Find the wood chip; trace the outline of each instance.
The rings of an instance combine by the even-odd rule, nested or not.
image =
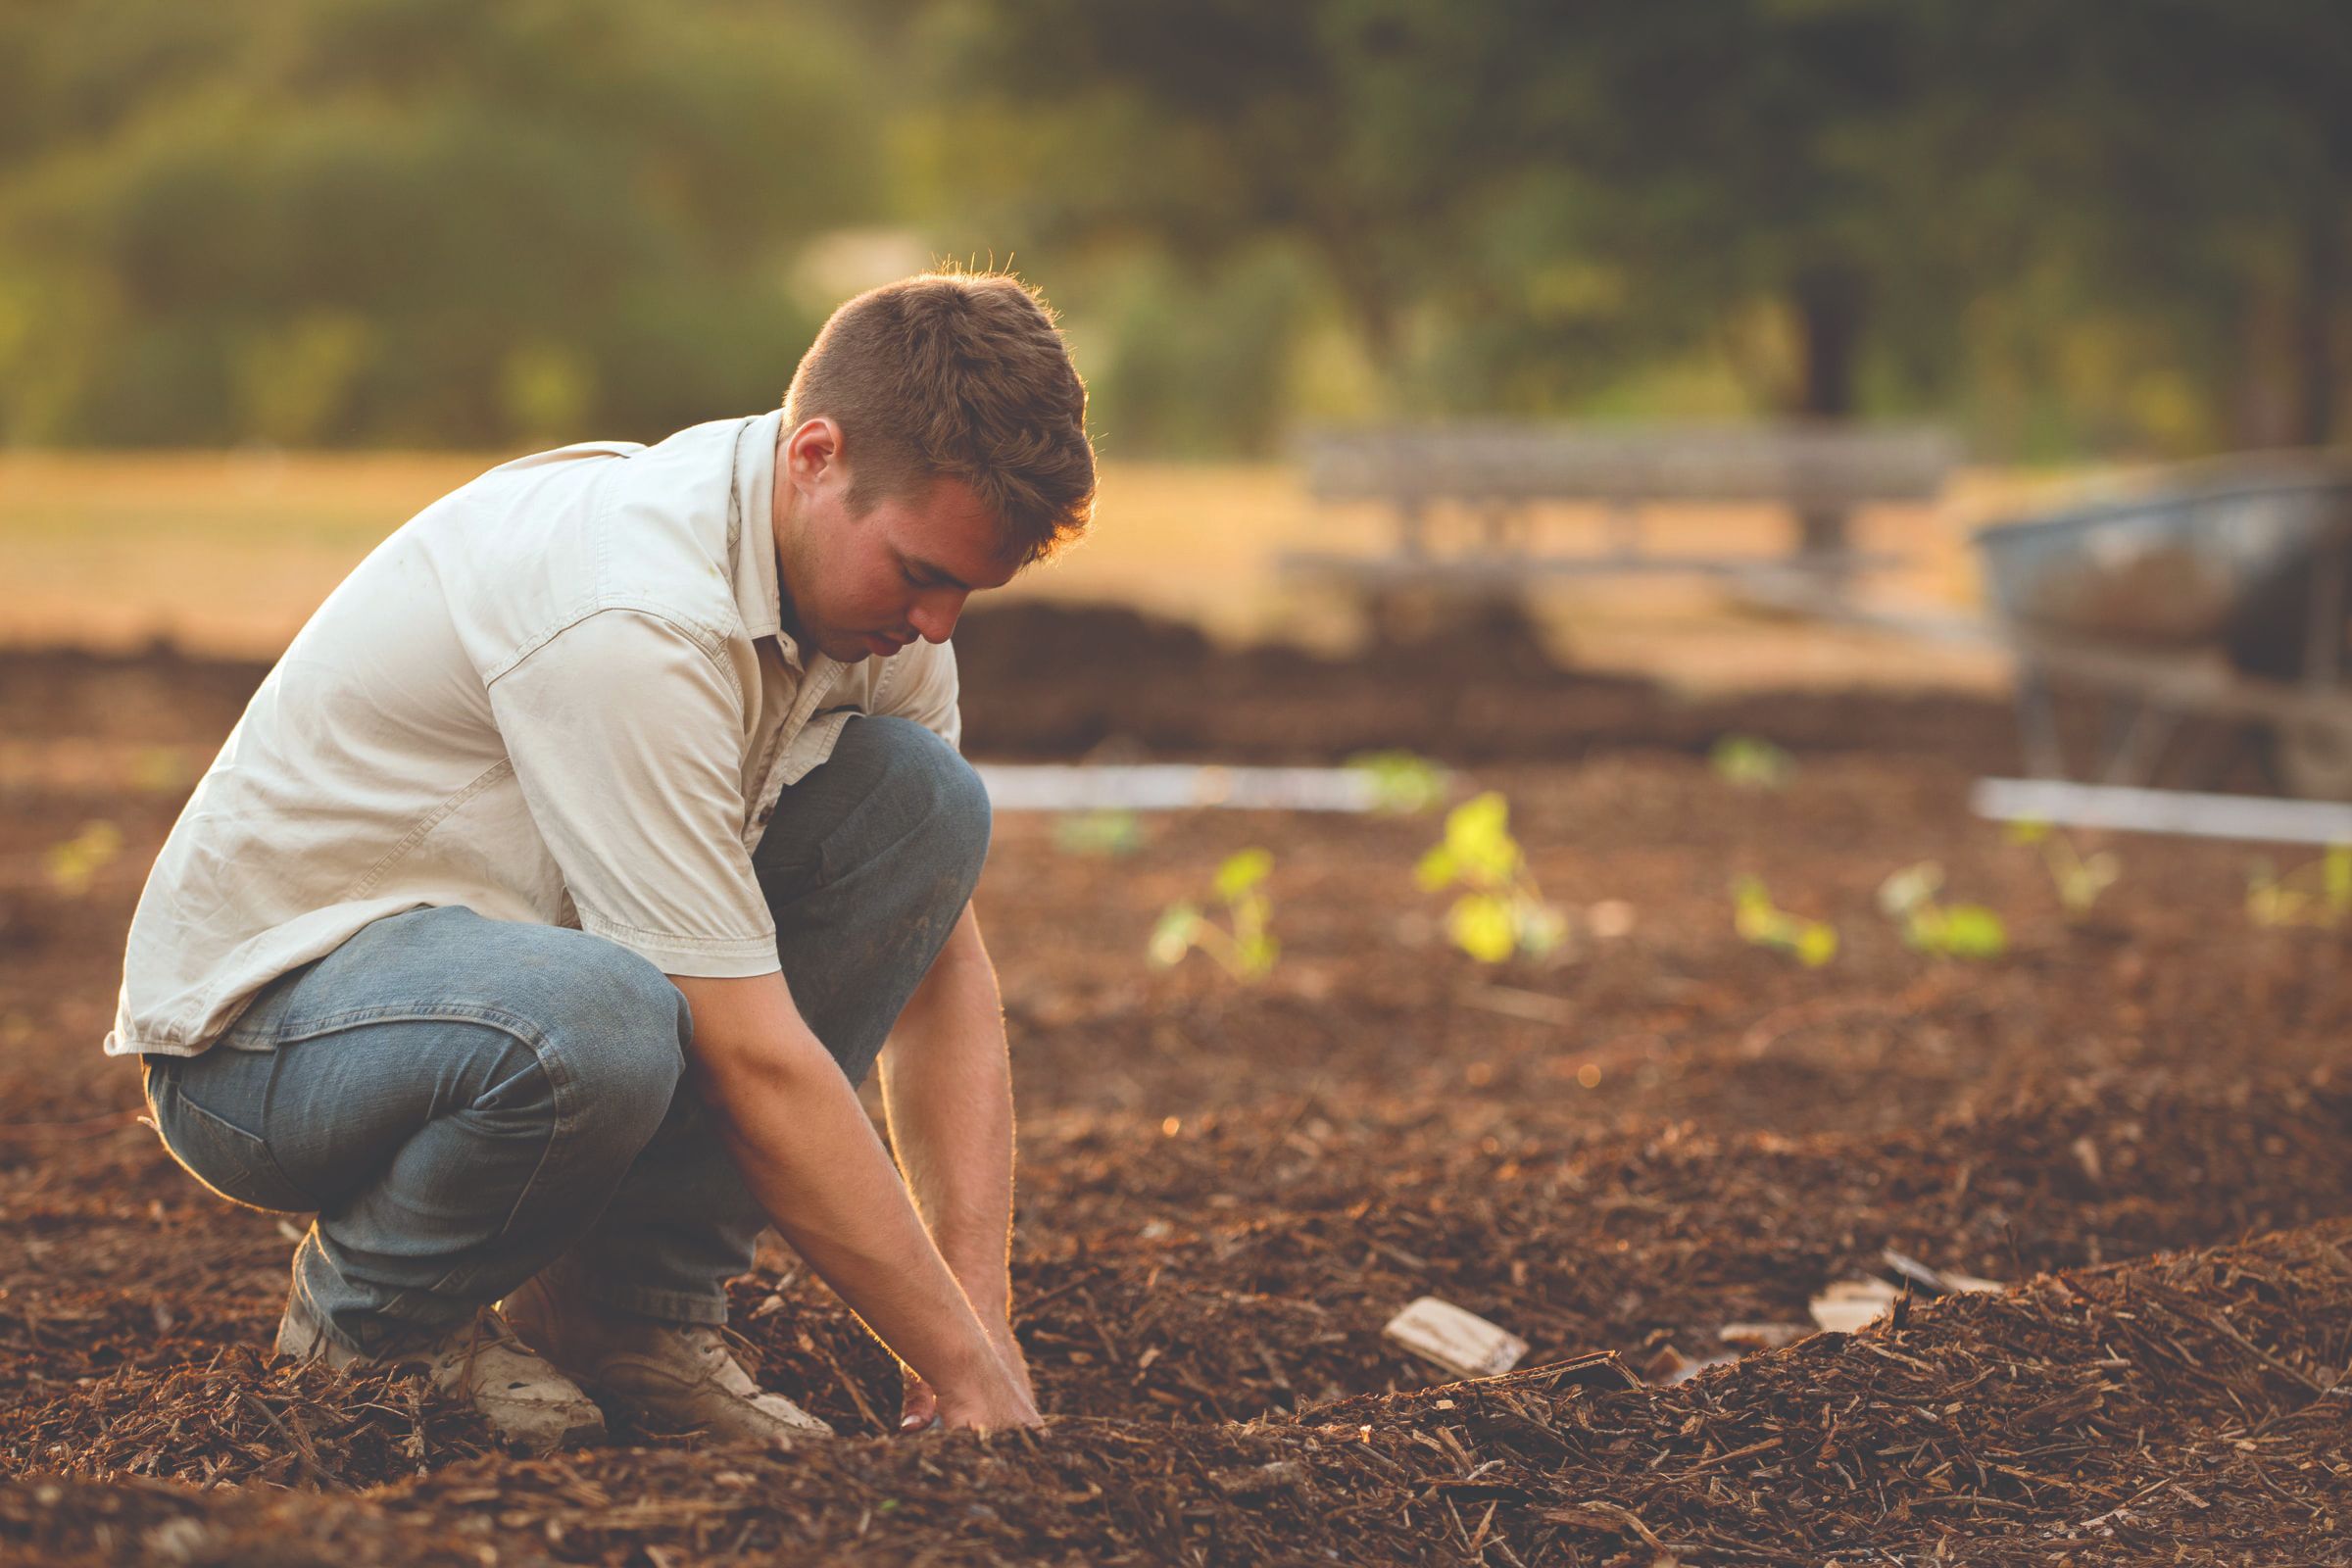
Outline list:
[[[1967,1274],[1936,1269],[1889,1248],[1882,1250],[1882,1258],[1894,1273],[1933,1294],[1996,1293],[2007,1288],[1998,1282]]]
[[[1853,1333],[1886,1315],[1901,1293],[1893,1286],[1879,1279],[1854,1279],[1835,1282],[1809,1301],[1809,1310],[1814,1320],[1823,1331]]]
[[[1423,1357],[1465,1378],[1493,1376],[1512,1369],[1529,1350],[1527,1342],[1485,1319],[1433,1296],[1416,1298],[1384,1327],[1384,1335]]]
[[[1777,1322],[1741,1322],[1725,1325],[1718,1333],[1719,1342],[1727,1345],[1753,1349],[1775,1349],[1785,1348],[1818,1332],[1816,1325]]]

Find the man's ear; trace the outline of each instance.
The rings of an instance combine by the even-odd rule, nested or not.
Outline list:
[[[842,465],[842,433],[837,422],[828,416],[816,416],[803,422],[784,438],[783,466],[795,482],[804,485],[814,482]]]

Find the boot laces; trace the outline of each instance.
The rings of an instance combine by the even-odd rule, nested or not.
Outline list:
[[[457,1374],[462,1387],[470,1387],[477,1356],[483,1349],[506,1344],[522,1352],[527,1353],[513,1330],[492,1307],[483,1306],[477,1308],[466,1328],[466,1341]]]

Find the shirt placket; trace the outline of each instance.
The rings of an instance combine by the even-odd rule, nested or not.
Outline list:
[[[784,759],[791,739],[805,729],[813,713],[832,690],[842,666],[818,654],[810,658],[799,690],[783,723],[777,725],[765,744],[758,772],[759,784],[745,841],[747,849],[755,848],[771,819],[783,787]],[[771,648],[769,655],[782,667],[781,652]]]

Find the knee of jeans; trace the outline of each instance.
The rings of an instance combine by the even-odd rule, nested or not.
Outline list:
[[[922,852],[929,864],[963,868],[975,879],[989,850],[993,819],[989,796],[976,770],[948,743],[926,727],[902,717],[858,718],[857,726],[871,726],[861,740],[884,749],[880,790],[897,798],[906,813],[917,823]]]
[[[606,943],[608,951],[598,961],[582,965],[569,987],[560,1016],[549,1022],[553,1047],[564,1058],[564,1070],[579,1086],[582,1113],[616,1134],[637,1133],[648,1139],[663,1117],[684,1070],[692,1018],[685,998],[657,965],[637,954]]]

